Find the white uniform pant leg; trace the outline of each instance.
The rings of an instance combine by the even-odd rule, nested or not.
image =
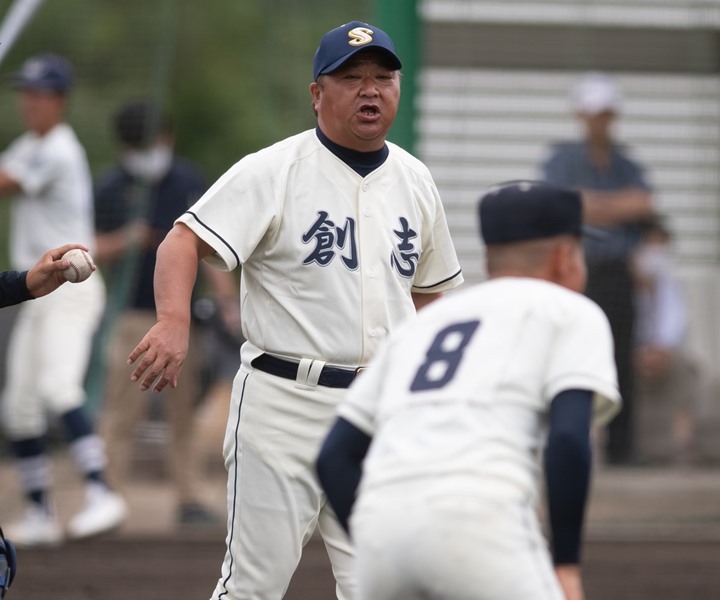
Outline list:
[[[555,576],[549,553],[534,512],[530,507],[506,506],[463,499],[437,502],[409,492],[413,498],[404,501],[400,495],[394,495],[359,506],[351,518],[352,533],[355,544],[359,600],[562,600],[563,596]]]
[[[356,592],[355,569],[355,561],[354,550],[348,536],[340,524],[329,503],[325,501],[321,509],[318,524],[331,564],[333,574],[336,581],[336,593],[339,600],[350,600],[355,598]]]
[[[353,582],[352,555],[347,537],[338,525],[333,525],[334,514],[323,506],[326,501],[316,477],[314,465],[319,447],[334,418],[337,400],[343,391],[326,388],[298,389],[294,382],[242,367],[235,379],[224,447],[225,464],[228,472],[228,522],[227,549],[221,577],[213,594],[213,600],[280,600],[285,593],[300,559],[303,546],[308,542],[320,520],[321,528],[338,582],[338,597],[343,600],[352,598]]]
[[[26,439],[43,435],[46,431],[46,409],[57,415],[82,406],[85,400],[84,382],[94,333],[99,324],[105,302],[105,290],[103,280],[96,272],[90,279],[78,284],[67,283],[51,294],[25,303],[21,308],[8,348],[8,363],[7,382],[4,394],[4,424],[10,439]]]

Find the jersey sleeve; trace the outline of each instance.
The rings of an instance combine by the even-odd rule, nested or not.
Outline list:
[[[456,287],[463,283],[464,279],[447,223],[445,212],[437,189],[434,183],[430,181],[427,192],[432,199],[432,210],[427,212],[425,216],[428,223],[424,229],[423,250],[418,266],[417,273],[413,281],[412,292],[431,293],[445,291]]]
[[[245,262],[255,249],[277,215],[276,196],[273,188],[276,177],[262,175],[267,170],[248,157],[237,163],[228,171],[196,202],[182,215],[175,221],[187,226],[204,241],[213,248],[214,252],[204,260],[222,270],[233,270]]]
[[[32,298],[27,288],[26,280],[27,272],[8,271],[0,273],[0,307],[4,307],[14,305]]]
[[[570,313],[559,330],[549,357],[549,361],[544,389],[544,397],[548,403],[561,392],[573,389],[588,390],[594,393],[594,421],[598,424],[608,423],[620,408],[621,401],[618,389],[617,376],[614,358],[613,342],[609,322],[600,308],[588,299],[578,296],[577,301],[569,308]]]
[[[31,153],[22,151],[20,143],[16,142],[7,149],[2,158],[1,168],[10,178],[17,182],[24,193],[31,196],[37,195],[46,187],[63,173],[66,160],[60,152],[53,152],[53,145],[45,146],[40,152]]]

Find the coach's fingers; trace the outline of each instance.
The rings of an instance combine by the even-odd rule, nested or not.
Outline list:
[[[129,365],[134,363],[137,359],[139,357],[149,350],[150,344],[146,336],[140,341],[128,357],[127,362]],[[131,376],[131,381],[136,381],[138,378],[150,363],[144,365],[142,369],[143,363],[141,362],[137,367]]]

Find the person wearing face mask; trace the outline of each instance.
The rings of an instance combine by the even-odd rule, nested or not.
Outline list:
[[[156,321],[153,276],[157,248],[177,218],[206,191],[206,179],[195,165],[175,155],[173,150],[174,134],[169,118],[146,100],[127,102],[117,111],[113,122],[119,153],[117,163],[100,175],[95,184],[96,240],[96,262],[107,273],[111,299],[105,321],[111,332],[105,360],[107,367],[103,406],[100,418],[101,431],[109,449],[111,481],[121,488],[128,479],[132,457],[134,429],[147,413],[150,402],[149,393],[140,392],[129,380],[126,357],[140,335]],[[177,495],[177,524],[182,525],[215,525],[219,519],[200,501],[200,468],[195,450],[196,409],[201,391],[199,333],[194,325],[192,335],[199,342],[190,345],[195,351],[188,354],[186,367],[196,373],[185,387],[166,391],[162,396],[162,406],[170,431],[169,460]],[[235,279],[231,274],[207,268],[206,277],[229,328],[239,331],[239,309]],[[201,282],[194,288],[197,296]]]
[[[644,463],[662,463],[682,461],[688,457],[693,430],[694,404],[698,396],[696,368],[683,349],[688,322],[688,312],[682,288],[674,272],[670,232],[659,215],[644,224],[641,240],[634,253],[632,263],[635,280],[636,322],[636,346],[634,356],[637,390],[637,459]]]

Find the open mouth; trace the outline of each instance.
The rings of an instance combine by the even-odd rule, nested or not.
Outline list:
[[[371,105],[362,105],[358,112],[364,117],[370,118],[378,116],[380,112],[377,106]]]

